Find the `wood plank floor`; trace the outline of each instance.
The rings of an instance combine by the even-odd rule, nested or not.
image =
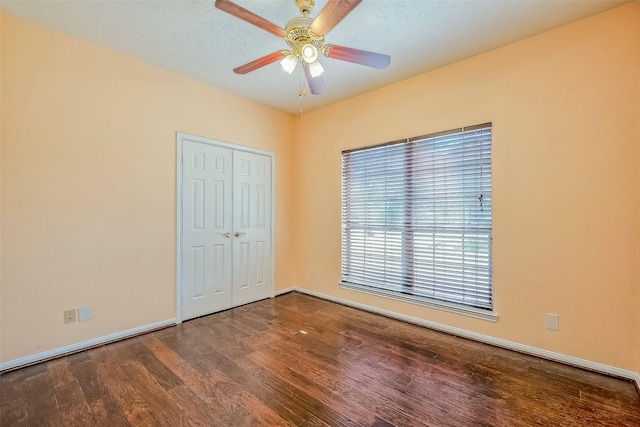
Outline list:
[[[194,320],[173,327],[3,374],[0,378],[0,426],[10,426],[333,426],[640,426],[640,398],[631,383],[444,334],[300,294],[292,293]]]

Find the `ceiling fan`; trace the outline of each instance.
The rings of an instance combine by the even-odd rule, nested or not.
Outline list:
[[[318,59],[318,52],[322,53],[326,57],[347,61],[379,69],[385,69],[390,63],[390,56],[372,52],[330,44],[325,44],[325,36],[363,0],[330,0],[314,20],[309,16],[315,4],[315,0],[295,0],[302,16],[289,20],[284,29],[277,25],[228,0],[216,0],[215,6],[219,9],[284,39],[290,49],[271,53],[234,69],[234,73],[245,74],[279,60],[283,69],[291,74],[299,62],[301,62],[312,94],[318,95],[324,92],[324,82],[322,76],[324,70]]]

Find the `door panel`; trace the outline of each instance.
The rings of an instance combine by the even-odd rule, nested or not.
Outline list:
[[[234,223],[234,236],[233,255],[234,259],[233,290],[233,305],[236,306],[272,296],[271,271],[272,267],[271,258],[271,214],[272,210],[271,203],[271,157],[260,154],[238,151],[234,151],[233,156],[234,170],[233,191],[236,196],[233,200],[234,210],[239,220]]]
[[[184,140],[182,154],[183,163],[182,190],[182,234],[181,239],[182,267],[181,276],[182,290],[182,316],[185,320],[229,308],[232,302],[231,292],[232,278],[232,205],[231,201],[232,169],[232,149]]]

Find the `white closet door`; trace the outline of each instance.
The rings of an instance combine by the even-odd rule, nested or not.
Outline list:
[[[234,151],[233,156],[234,175],[233,180],[233,209],[234,215],[233,225],[234,229],[233,254],[233,305],[237,306],[272,296],[271,229],[272,196],[271,163],[271,157],[259,154],[240,151]]]
[[[232,185],[233,150],[212,145],[184,140],[182,154],[182,232],[181,243],[182,261],[181,282],[182,316],[185,320],[229,308],[232,302]]]
[[[272,243],[272,156],[234,148],[229,144],[220,143],[205,138],[179,134],[178,143],[182,154],[178,166],[180,184],[178,206],[180,214],[178,266],[179,264],[179,318],[186,320],[273,296],[272,268],[273,264]]]

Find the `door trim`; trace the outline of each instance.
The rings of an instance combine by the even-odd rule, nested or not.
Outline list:
[[[187,140],[210,145],[267,156],[271,158],[271,187],[272,185],[271,197],[271,297],[275,297],[275,195],[275,170],[276,166],[275,161],[275,153],[255,148],[212,139],[177,131],[176,136],[176,249],[176,324],[182,323],[182,284],[181,280],[182,274],[182,211],[181,207],[182,197],[182,159],[183,141]]]

